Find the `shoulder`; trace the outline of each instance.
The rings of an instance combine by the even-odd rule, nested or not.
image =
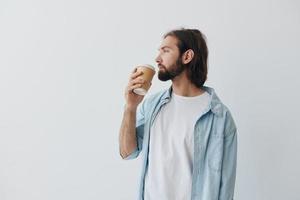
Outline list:
[[[225,104],[221,103],[220,105],[222,108],[222,117],[225,123],[224,126],[225,124],[224,130],[225,128],[225,134],[229,134],[237,131],[235,130],[237,129],[235,121],[231,111],[230,110]]]
[[[152,94],[149,94],[147,97],[146,95],[143,101],[143,104],[146,106],[153,104],[157,104],[159,102],[164,98],[167,96],[168,90],[169,89],[163,89],[165,90],[161,90]]]
[[[151,110],[162,101],[163,97],[164,99],[166,95],[167,97],[168,89],[166,89],[150,94],[148,94],[146,95],[141,103],[138,107],[138,111],[143,113],[147,113]]]
[[[214,94],[213,99],[211,105],[211,110],[212,112],[215,116],[215,123],[217,127],[218,125],[218,129],[226,135],[233,132],[236,132],[236,126],[234,118],[231,111],[230,110],[217,96],[218,95]]]

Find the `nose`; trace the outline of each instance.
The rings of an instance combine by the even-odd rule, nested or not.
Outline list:
[[[156,63],[160,64],[162,60],[161,59],[160,55],[158,55],[155,59]]]

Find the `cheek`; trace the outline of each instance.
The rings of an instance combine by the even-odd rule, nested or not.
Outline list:
[[[175,63],[177,59],[176,58],[174,55],[170,54],[166,55],[164,55],[163,54],[162,59],[165,65],[171,65]]]

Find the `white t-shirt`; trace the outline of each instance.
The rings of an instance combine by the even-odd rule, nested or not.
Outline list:
[[[173,92],[170,102],[163,106],[157,116],[151,128],[148,161],[148,168],[145,179],[144,198],[146,200],[186,200],[191,199],[192,178],[194,145],[194,126],[200,114],[208,105],[210,97],[209,93],[205,92],[198,96],[192,97],[186,97],[177,95]]]

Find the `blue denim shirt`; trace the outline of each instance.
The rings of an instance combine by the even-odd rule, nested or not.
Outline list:
[[[202,88],[210,94],[210,101],[209,105],[199,116],[194,128],[194,155],[192,181],[191,200],[233,200],[236,173],[237,151],[237,130],[232,115],[226,106],[220,101],[213,88],[203,86]],[[136,119],[137,147],[129,156],[123,159],[131,159],[136,158],[141,152],[142,158],[142,169],[138,196],[138,200],[143,200],[145,175],[148,165],[148,155],[150,132],[150,128],[155,118],[163,105],[170,101],[172,90],[172,86],[170,89],[162,91],[148,97],[138,106]]]

